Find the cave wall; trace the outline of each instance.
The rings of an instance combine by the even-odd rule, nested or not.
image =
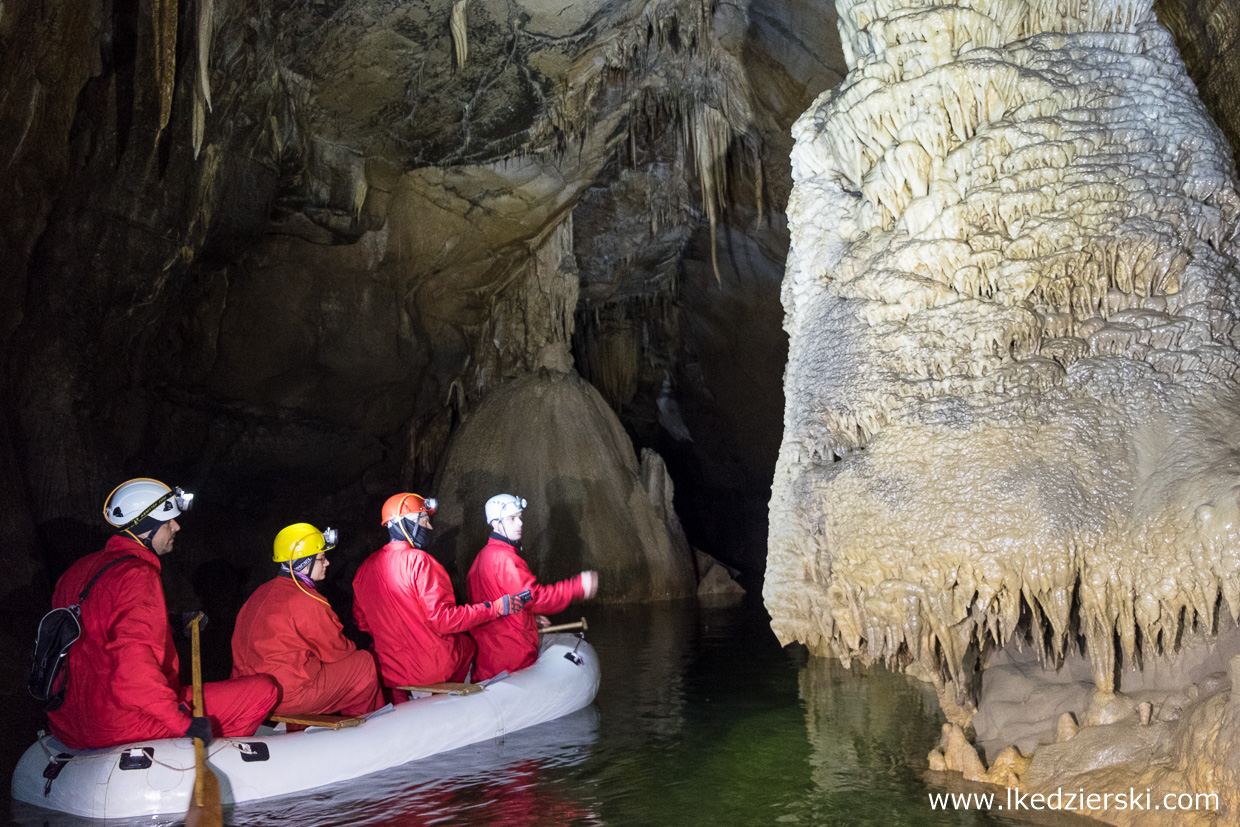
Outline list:
[[[0,59],[5,67],[0,136],[9,152],[3,243],[5,312],[0,341],[5,397],[0,504],[9,533],[13,590],[40,604],[58,571],[101,539],[94,506],[125,475],[152,474],[196,489],[201,503],[182,546],[186,577],[219,556],[253,581],[274,530],[304,518],[344,527],[344,555],[356,558],[382,539],[369,513],[391,489],[432,486],[450,438],[493,389],[541,369],[582,372],[602,391],[635,447],[664,450],[696,509],[695,542],[759,572],[764,551],[761,526],[782,401],[776,381],[784,346],[775,304],[786,239],[787,126],[818,90],[843,75],[808,46],[834,27],[831,12],[672,2],[470,3],[463,29],[453,33],[449,2],[99,2],[68,11],[22,0],[0,9]],[[720,330],[755,318],[750,303],[760,302],[762,329],[743,342]],[[573,286],[538,265],[551,248],[570,261]],[[710,533],[716,515],[755,515],[740,532]],[[629,332],[619,358],[587,356],[609,351],[608,319]],[[617,370],[629,379],[619,393],[604,378]]]
[[[0,328],[6,407],[0,427],[0,513],[14,593],[41,602],[50,577],[99,537],[90,504],[127,473],[172,475],[206,493],[201,520],[254,526],[201,539],[204,547],[261,546],[286,519],[351,520],[358,553],[376,538],[372,520],[351,516],[391,488],[430,485],[452,432],[488,389],[546,363],[545,347],[571,325],[571,364],[599,388],[635,444],[665,456],[691,541],[760,578],[765,556],[765,514],[779,433],[785,339],[773,322],[789,232],[784,212],[791,188],[791,122],[847,73],[834,10],[805,4],[584,3],[565,11],[526,4],[471,3],[459,46],[447,3],[209,2],[152,5],[126,0],[60,7],[31,0],[9,0],[0,12],[0,146],[5,147]],[[1212,113],[1228,130],[1228,8],[1158,2]],[[581,295],[567,322],[552,305],[566,300],[530,283],[531,261],[569,216]],[[528,314],[526,300],[549,303],[546,314]]]
[[[1236,85],[1240,78],[1240,40],[1236,35],[1240,28],[1240,9],[1225,0],[1207,0],[1203,2],[1187,2],[1183,0],[1155,0],[1153,8],[1159,20],[1174,36],[1186,69],[1211,117],[1222,130],[1232,148],[1233,160],[1240,151],[1240,104],[1235,93]]]

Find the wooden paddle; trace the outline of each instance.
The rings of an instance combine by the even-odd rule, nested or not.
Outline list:
[[[586,618],[583,617],[579,622],[575,622],[551,626],[539,630],[539,634],[544,634],[556,632],[577,630],[586,631],[588,628]]]
[[[289,715],[269,715],[268,719],[277,723],[283,723],[308,727],[322,727],[334,729],[348,728],[357,726],[367,720],[363,717],[356,717],[319,714],[293,714]]]
[[[186,827],[222,827],[222,804],[218,779],[206,763],[206,746],[200,738],[194,738],[196,770],[195,787],[186,816]],[[199,635],[200,614],[191,621],[193,693],[193,716],[202,717],[204,712]]]
[[[443,682],[435,684],[421,685],[399,686],[393,688],[398,690],[436,694],[468,695],[483,691],[485,685],[477,683],[470,684],[455,682]]]

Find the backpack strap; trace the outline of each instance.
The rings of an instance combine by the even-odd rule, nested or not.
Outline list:
[[[137,559],[137,555],[127,554],[112,560],[107,563],[99,569],[86,585],[79,596],[78,606],[84,601],[95,584],[109,568],[126,560],[133,559]]]

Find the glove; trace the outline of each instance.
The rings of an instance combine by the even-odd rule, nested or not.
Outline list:
[[[200,616],[199,627],[200,632],[204,631],[208,624],[208,615],[204,612],[193,611],[189,612],[169,612],[169,623],[175,634],[185,639],[191,639],[192,635],[190,625],[194,618]]]
[[[588,600],[593,598],[597,593],[599,582],[598,572],[593,570],[581,572],[581,577],[584,594],[584,599]]]
[[[212,741],[213,736],[211,723],[207,717],[191,717],[191,723],[185,733],[186,737],[193,738],[197,738],[203,741],[204,746],[209,746]]]
[[[496,617],[504,617],[519,612],[523,608],[525,601],[521,595],[513,594],[508,594],[494,601],[492,605],[496,613]]]

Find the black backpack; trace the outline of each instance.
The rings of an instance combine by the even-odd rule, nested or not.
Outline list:
[[[53,609],[41,619],[37,633],[32,664],[27,677],[27,688],[31,695],[43,704],[44,710],[48,712],[56,710],[63,704],[68,686],[69,674],[67,656],[71,647],[81,636],[80,606],[95,584],[106,571],[114,565],[129,559],[136,559],[136,555],[124,555],[105,564],[90,580],[80,594],[78,603],[68,607]]]

